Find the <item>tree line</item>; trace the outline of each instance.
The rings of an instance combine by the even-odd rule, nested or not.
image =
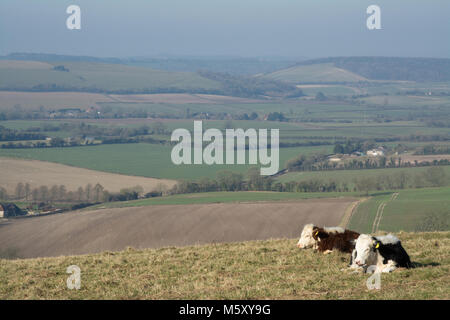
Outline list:
[[[95,203],[117,201],[125,201],[138,199],[140,197],[151,197],[163,194],[157,191],[146,194],[141,186],[137,186],[129,188],[122,189],[117,193],[110,192],[103,187],[100,183],[94,184],[88,184],[84,187],[80,186],[75,190],[68,190],[65,185],[54,185],[50,186],[42,185],[37,187],[33,187],[28,183],[19,182],[16,186],[13,194],[8,194],[5,188],[0,187],[0,200],[14,200],[18,201],[47,202],[51,203],[62,202],[85,203]]]
[[[215,179],[205,177],[197,181],[181,181],[167,192],[170,194],[177,194],[207,192],[226,191],[265,191],[288,192],[361,192],[391,190],[411,188],[436,187],[445,186],[450,184],[449,178],[442,167],[431,167],[424,172],[416,173],[401,171],[390,174],[385,174],[373,176],[364,176],[356,178],[352,180],[336,179],[309,178],[296,181],[280,182],[269,176],[260,176],[258,168],[250,168],[246,178],[243,174],[230,171],[222,171],[217,174],[217,178]]]

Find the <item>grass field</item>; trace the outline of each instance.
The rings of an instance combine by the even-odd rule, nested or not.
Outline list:
[[[410,167],[408,168],[392,168],[372,169],[350,170],[315,171],[294,172],[290,172],[282,175],[277,178],[277,181],[281,182],[300,181],[311,179],[334,180],[334,181],[345,182],[351,187],[353,186],[356,178],[367,177],[375,178],[379,176],[383,176],[397,174],[403,172],[410,175],[423,174],[430,167]],[[441,166],[448,177],[450,177],[450,166]],[[450,184],[450,179],[447,180]]]
[[[246,192],[240,191],[242,192],[215,192],[188,194],[183,194],[161,197],[138,200],[106,203],[90,207],[85,210],[90,210],[98,208],[109,208],[132,207],[155,205],[183,205],[209,203],[236,203],[278,201],[294,201],[304,199],[317,199],[321,198],[325,199],[329,198],[358,197],[360,194],[353,192],[320,192],[310,193],[288,192],[250,191]]]
[[[359,232],[372,232],[375,218],[378,211],[380,216],[379,221],[378,230],[397,232],[402,230],[405,231],[415,231],[419,227],[431,230],[450,230],[450,187],[443,188],[430,188],[403,190],[397,191],[398,195],[393,197],[394,192],[390,193],[376,195],[361,203],[352,217],[348,227]],[[432,220],[430,221],[430,214]]]
[[[0,157],[13,157],[25,159],[31,159],[54,162],[89,169],[108,172],[147,177],[171,179],[197,179],[203,177],[215,177],[217,172],[221,170],[230,170],[243,173],[246,173],[252,165],[181,165],[177,166],[171,163],[171,155],[172,147],[163,145],[159,145],[141,143],[137,144],[130,144],[104,145],[85,147],[57,148],[41,149],[0,149]],[[317,147],[307,147],[285,148],[280,148],[280,170],[284,167],[286,161],[300,154],[305,154],[326,150],[330,151],[331,146],[321,146]]]
[[[309,250],[301,251],[295,245],[297,239],[242,242],[230,244],[215,244],[180,248],[172,247],[160,249],[138,250],[130,248],[124,251],[78,256],[21,260],[0,260],[0,299],[279,299],[433,299],[450,300],[449,284],[450,256],[450,232],[430,233],[404,233],[398,234],[406,250],[417,267],[409,270],[399,269],[390,274],[381,274],[381,290],[368,290],[366,286],[368,275],[346,273],[340,270],[347,267],[349,255],[334,252],[327,256]],[[81,290],[68,290],[66,284],[67,277],[66,268],[72,264],[81,268]]]

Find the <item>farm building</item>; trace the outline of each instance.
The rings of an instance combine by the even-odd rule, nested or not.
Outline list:
[[[367,153],[368,156],[372,156],[376,157],[377,156],[384,156],[384,150],[381,148],[376,149],[368,150]]]
[[[28,213],[27,212],[21,209],[14,204],[12,203],[0,203],[0,218],[5,218],[19,216],[25,215]]]

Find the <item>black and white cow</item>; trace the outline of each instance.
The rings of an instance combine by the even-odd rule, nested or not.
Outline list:
[[[374,237],[367,234],[362,234],[356,239],[355,248],[352,253],[351,268],[361,268],[366,272],[390,272],[394,270],[398,267],[411,268],[412,264],[407,253],[401,244],[400,240],[395,236],[391,234],[384,236],[378,236]],[[376,267],[368,268],[371,266],[375,266]]]

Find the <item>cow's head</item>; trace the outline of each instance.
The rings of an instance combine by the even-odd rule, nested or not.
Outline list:
[[[318,229],[318,227],[317,227],[312,224],[308,224],[306,225],[305,225],[302,231],[301,236],[297,244],[298,248],[304,249],[313,247],[317,244],[317,240],[315,240],[313,236],[314,234]]]
[[[376,251],[382,243],[370,235],[365,234],[361,234],[356,240],[355,249],[356,253],[355,262],[358,266],[367,266],[375,263],[377,253]]]

